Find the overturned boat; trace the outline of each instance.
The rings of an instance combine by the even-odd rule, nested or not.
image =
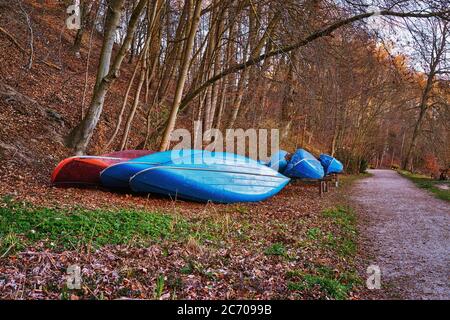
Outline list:
[[[144,170],[154,167],[172,163],[174,161],[186,161],[192,158],[196,154],[202,154],[207,151],[197,150],[177,150],[173,151],[158,152],[148,155],[130,160],[130,161],[113,164],[105,169],[100,174],[101,183],[106,187],[116,189],[127,189],[130,187],[129,182],[131,177]]]
[[[307,179],[322,179],[324,176],[324,169],[321,163],[310,153],[303,149],[298,149],[292,156],[287,165],[283,173],[285,175],[292,178]]]
[[[177,198],[200,202],[230,203],[243,202],[256,202],[264,200],[276,194],[288,183],[289,179],[276,171],[254,160],[234,154],[218,152],[198,151],[191,150],[189,154],[172,160],[161,165],[153,165],[131,177],[129,183],[133,191],[141,193],[155,193]]]
[[[287,166],[288,162],[289,153],[288,152],[283,150],[279,150],[279,151],[273,154],[268,164],[266,165],[277,171],[281,173],[283,173]]]
[[[325,154],[321,154],[319,158],[320,161],[325,171],[325,175],[336,174],[342,173],[343,171],[343,165],[340,161],[333,157],[329,155]]]
[[[58,186],[87,185],[100,185],[100,172],[106,168],[114,164],[127,161],[131,159],[148,155],[152,151],[142,150],[127,150],[96,156],[77,156],[68,158],[62,161],[57,165],[52,174],[51,179],[51,184]]]

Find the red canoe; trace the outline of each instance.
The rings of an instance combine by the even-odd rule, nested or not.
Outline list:
[[[51,180],[52,184],[59,186],[82,185],[100,185],[100,172],[111,165],[147,155],[153,153],[153,152],[146,150],[126,150],[98,156],[79,156],[67,158],[59,163],[52,173]]]

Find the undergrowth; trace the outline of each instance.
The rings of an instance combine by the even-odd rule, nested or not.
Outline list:
[[[450,181],[441,181],[432,179],[429,177],[424,175],[416,174],[403,170],[397,170],[401,175],[409,179],[413,182],[419,187],[427,190],[431,192],[438,198],[446,201],[450,201],[450,189],[445,190],[445,189],[439,187],[439,185],[450,187]]]
[[[45,208],[36,207],[30,204],[15,201],[5,197],[0,201],[0,257],[19,251],[31,244],[41,242],[47,247],[57,250],[77,250],[87,247],[92,247],[96,248],[107,245],[131,244],[137,246],[147,245],[164,240],[183,241],[193,237],[200,242],[208,240],[216,240],[234,231],[231,227],[213,219],[207,219],[199,221],[190,221],[182,217],[158,211],[144,211],[124,209],[112,210],[88,210],[80,208],[69,209]]]

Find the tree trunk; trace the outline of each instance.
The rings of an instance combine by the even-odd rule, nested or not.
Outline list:
[[[90,10],[93,7],[88,8],[86,1],[81,1],[80,6],[80,10],[81,22],[80,29],[78,29],[75,38],[72,48],[73,51],[78,55],[82,45],[83,36],[87,27],[89,18]]]
[[[82,25],[80,29],[77,31],[74,42],[73,46],[73,50],[76,54],[80,54],[79,53],[81,49],[82,44],[82,40],[84,33],[85,27]]]
[[[222,78],[221,83],[221,87],[219,96],[218,101],[217,103],[219,108],[218,109],[215,122],[213,126],[216,129],[221,129],[223,112],[224,111],[224,107],[226,103],[226,97],[228,85],[226,80]]]
[[[154,68],[156,65],[155,61],[158,57],[157,52],[153,52],[156,46],[150,48],[150,44],[154,41],[155,36],[154,31],[155,26],[157,26],[157,20],[159,20],[159,15],[161,7],[162,0],[157,0],[154,4],[151,13],[149,6],[148,15],[149,19],[148,24],[148,28],[147,37],[142,54],[143,62],[142,67],[141,74],[136,91],[135,98],[132,108],[129,114],[126,122],[125,127],[120,146],[120,150],[125,150],[128,139],[129,134],[133,120],[139,105],[140,97],[142,88],[145,80],[151,81],[151,77],[154,73]],[[154,54],[155,59],[154,61],[150,61],[151,54]],[[152,75],[148,79],[148,71]],[[151,70],[149,70],[148,66],[150,63]]]
[[[131,78],[128,84],[124,97],[121,110],[120,111],[117,120],[116,126],[113,133],[104,148],[104,150],[107,150],[111,145],[114,141],[120,129],[127,104],[129,95],[134,82],[134,80],[138,71],[139,67],[143,60],[139,59],[136,64]]]
[[[293,76],[293,66],[290,62],[288,71],[286,77],[284,86],[284,92],[282,104],[281,109],[282,107],[281,114],[281,118],[283,126],[282,135],[281,134],[282,139],[286,139],[289,135],[293,120],[294,109],[294,99]]]
[[[170,145],[170,137],[175,125],[178,113],[187,76],[192,48],[193,48],[194,41],[200,20],[201,8],[202,0],[197,0],[195,8],[193,14],[189,15],[192,17],[192,23],[190,29],[188,38],[187,38],[183,54],[183,58],[180,70],[179,78],[177,84],[174,100],[171,111],[166,128],[164,132],[160,146],[160,151],[164,151],[168,149]],[[191,9],[194,5],[194,1],[192,0],[190,1]]]
[[[421,107],[418,119],[417,120],[414,129],[410,145],[406,154],[406,156],[403,167],[404,170],[410,170],[411,168],[411,163],[414,152],[417,144],[417,140],[419,136],[421,127],[426,114],[427,106],[425,105]]]
[[[185,5],[182,12],[175,34],[173,41],[174,43],[170,49],[168,44],[168,46],[164,65],[161,83],[159,87],[158,94],[158,99],[160,103],[164,103],[167,91],[173,74],[179,62],[178,58],[181,54],[182,49],[180,44],[183,44],[182,39],[186,37],[184,33],[188,21],[189,9],[187,5]],[[170,6],[170,3],[166,4]]]
[[[113,82],[118,78],[121,65],[126,54],[129,49],[133,36],[136,30],[139,19],[147,0],[140,0],[131,17],[125,39],[115,58],[113,65],[110,66],[112,53],[115,37],[115,32],[120,22],[120,18],[123,8],[124,0],[111,0],[109,7],[105,33],[105,37],[102,49],[99,66],[97,74],[97,79],[91,104],[85,117],[76,128],[75,127],[66,139],[69,145],[74,148],[76,154],[84,154],[102,113],[105,98],[108,91]]]
[[[220,93],[220,83],[213,84],[211,95],[211,107],[208,116],[206,120],[206,130],[212,129],[215,116],[217,110],[221,103],[219,95]],[[219,47],[221,38],[222,30],[222,25],[221,21],[218,27],[216,43],[215,54],[215,59],[214,63],[213,74],[219,73],[221,67],[220,64],[220,56],[221,56]],[[222,19],[219,20],[222,21]]]
[[[124,130],[120,145],[120,150],[124,150],[126,146],[128,139],[129,133],[133,119],[139,105],[140,97],[143,84],[144,83],[147,72],[147,57],[145,57],[146,53],[145,51],[144,53],[143,64],[140,77],[136,91],[133,105],[127,119]]]
[[[420,113],[415,125],[412,137],[411,142],[407,151],[405,160],[403,166],[403,170],[409,170],[411,165],[412,158],[415,150],[418,138],[420,134],[420,130],[428,108],[428,101],[433,85],[435,74],[436,68],[434,63],[432,68],[427,80],[426,86],[423,93],[421,102],[420,107]]]
[[[235,97],[233,101],[232,112],[229,120],[227,126],[227,128],[233,128],[238,116],[239,112],[242,102],[245,86],[248,76],[248,69],[244,69],[241,74],[238,85],[238,90]]]
[[[111,59],[114,45],[115,41],[115,37],[116,31],[119,25],[124,3],[124,0],[111,0],[108,7],[108,11],[105,26],[104,38],[100,55],[99,65],[96,78],[96,85],[94,90],[96,90],[105,76],[108,74],[110,67]]]
[[[210,76],[208,78],[213,75],[219,73],[220,68],[221,48],[221,42],[223,30],[223,11],[221,7],[217,7],[215,11],[213,16],[213,20],[211,24],[211,28],[213,29],[211,36],[210,44],[211,48],[211,55],[210,59],[214,67],[210,68],[211,72]],[[204,130],[207,131],[213,127],[213,123],[218,103],[219,88],[219,84],[217,83],[210,88],[209,104],[206,110],[205,117],[205,121]],[[218,1],[214,1],[214,5],[216,5]],[[218,13],[217,10],[221,10]]]

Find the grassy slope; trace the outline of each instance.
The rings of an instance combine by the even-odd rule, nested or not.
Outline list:
[[[220,252],[226,247],[233,255],[226,258],[227,264],[233,265],[234,255],[238,260],[242,250],[256,265],[249,267],[257,269],[263,265],[280,277],[281,292],[274,293],[268,297],[311,299],[349,299],[361,282],[356,270],[356,218],[351,208],[338,206],[319,211],[315,217],[302,219],[292,217],[274,218],[270,221],[261,219],[255,223],[247,206],[241,204],[234,207],[239,213],[239,218],[231,219],[225,212],[218,217],[207,211],[203,219],[186,217],[173,212],[151,211],[137,211],[126,209],[102,210],[42,208],[4,197],[0,203],[0,258],[9,259],[17,266],[17,257],[23,258],[20,253],[37,247],[57,253],[69,252],[74,255],[110,249],[115,246],[125,245],[131,248],[145,248],[151,246],[165,248],[162,260],[176,255],[180,248],[200,247],[200,252]],[[176,290],[167,283],[168,276],[154,269],[155,282],[147,285],[155,296],[141,293],[141,297],[158,298],[165,292],[172,297],[186,297],[180,291],[186,278],[195,277],[203,278],[211,287],[226,285],[231,286],[242,277],[242,270],[232,271],[220,281],[221,275],[210,271],[212,265],[221,262],[212,256],[206,261],[195,255],[183,258],[186,264],[180,266],[170,265],[175,271],[168,278],[177,280]],[[122,288],[107,295],[97,285],[75,294],[82,298],[116,298],[124,295]],[[50,285],[48,293],[67,299],[68,290],[63,286]],[[126,277],[134,286],[142,284],[140,278]],[[276,238],[268,238],[269,230],[275,231]],[[86,280],[86,283],[94,283],[95,278]],[[133,293],[127,292],[127,296],[134,297]],[[96,291],[96,297],[89,294]],[[151,274],[151,266],[146,266]],[[251,298],[247,292],[245,298]]]
[[[220,222],[209,219],[201,221],[190,221],[177,214],[160,211],[151,211],[124,209],[118,209],[90,210],[81,208],[65,209],[36,207],[31,204],[15,201],[9,197],[4,197],[0,203],[0,257],[16,252],[39,241],[46,247],[58,252],[65,250],[82,250],[87,247],[95,249],[108,245],[148,246],[165,240],[170,241],[186,241],[190,238],[194,238],[200,242],[209,241],[218,237],[221,231]]]
[[[332,251],[341,258],[347,260],[348,268],[346,272],[337,272],[332,266],[320,265],[313,265],[309,268],[305,270],[291,270],[287,272],[288,284],[288,289],[296,291],[307,291],[318,287],[328,295],[334,299],[346,299],[355,286],[361,285],[361,280],[356,271],[353,259],[357,251],[357,241],[356,216],[352,209],[348,207],[341,206],[327,209],[321,213],[324,222],[336,226],[337,232],[327,232],[320,227],[308,228],[306,240],[304,240],[305,246],[315,246],[325,248]]]
[[[402,170],[397,171],[403,176],[409,179],[415,183],[419,187],[427,190],[431,192],[438,198],[446,201],[450,201],[450,190],[444,190],[436,186],[440,184],[450,186],[450,181],[444,181],[434,180],[429,177],[422,175],[418,174],[414,174],[410,172]]]

